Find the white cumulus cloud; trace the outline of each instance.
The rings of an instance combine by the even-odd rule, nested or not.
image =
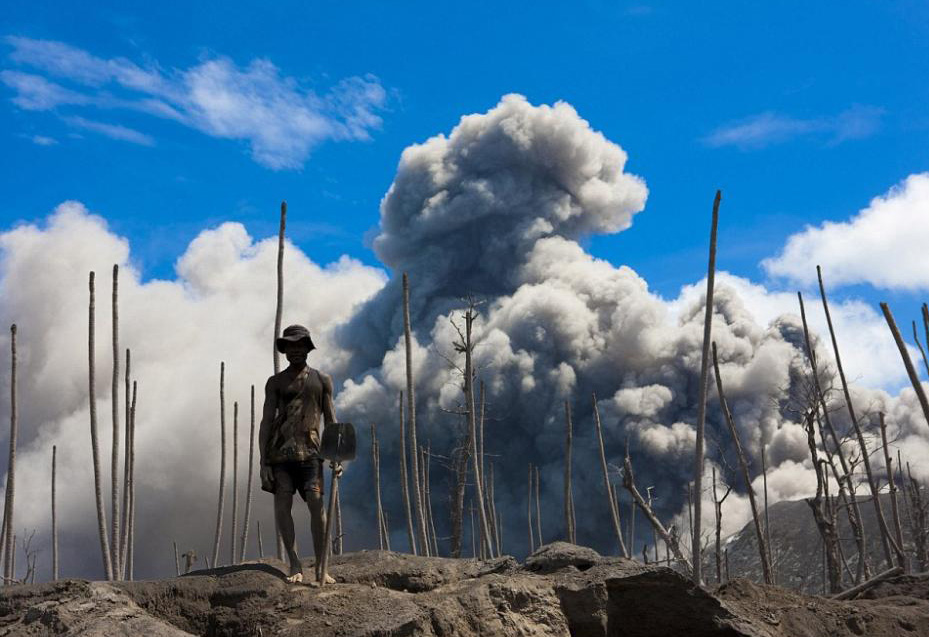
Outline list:
[[[867,207],[846,221],[827,221],[817,227],[809,227],[789,237],[781,253],[761,262],[768,275],[808,284],[816,281],[815,265],[820,264],[829,284],[838,285],[865,283],[881,288],[920,291],[929,289],[929,215],[929,173],[913,174],[881,196],[874,198]]]

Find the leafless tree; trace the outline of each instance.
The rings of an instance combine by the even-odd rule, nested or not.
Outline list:
[[[716,531],[715,542],[716,579],[718,584],[722,582],[722,567],[721,544],[721,534],[722,506],[725,500],[731,492],[731,486],[727,484],[725,492],[721,499],[718,495],[717,489],[716,470],[714,466],[712,470],[713,488],[713,494],[715,513]]]
[[[544,544],[541,526],[541,516],[540,493],[540,474],[538,466],[534,466],[535,474],[535,488],[536,520],[536,527],[538,535],[539,548]]]
[[[566,436],[565,447],[564,509],[567,538],[570,543],[576,544],[576,531],[575,526],[576,522],[575,518],[572,485],[571,483],[572,471],[573,426],[571,416],[570,403],[565,399]]]
[[[879,412],[879,419],[883,451],[884,455],[886,473],[890,495],[895,537],[898,546],[903,550],[904,546],[901,521],[899,511],[897,496],[897,489],[895,484],[893,467],[888,445],[886,430],[885,416],[883,412]],[[908,566],[905,557],[900,564],[906,572]]]
[[[693,572],[693,566],[681,550],[677,533],[673,526],[669,529],[664,526],[638,490],[636,486],[629,451],[627,445],[622,475],[623,485],[632,497],[634,505],[639,507],[652,526],[661,538],[670,548],[678,562],[685,571],[686,576],[691,577]],[[702,550],[700,547],[697,554],[699,556]]]
[[[709,254],[703,341],[697,415],[694,474],[694,534],[691,553],[695,556],[692,574],[694,583],[698,586],[702,584],[702,573],[700,555],[701,520],[704,453],[705,420],[709,349],[711,338],[716,249],[717,241],[718,212],[722,193],[717,190],[713,206]]]
[[[219,551],[223,519],[225,488],[226,446],[225,407],[224,392],[225,388],[224,381],[224,362],[221,362],[220,385],[220,422],[221,436],[219,489],[216,528],[214,538],[212,557],[211,563],[218,566]]]
[[[128,450],[130,443],[130,422],[131,394],[130,390],[131,352],[127,347],[126,352],[126,363],[124,373],[124,388],[125,418],[124,429],[126,450],[123,460],[123,493],[121,514],[122,520],[120,527],[121,532],[119,545],[120,563],[126,565],[127,559],[129,503],[130,457]],[[114,403],[118,402],[114,394]],[[125,573],[125,565],[123,567],[123,573]]]
[[[58,533],[57,526],[56,503],[56,466],[57,446],[53,444],[52,465],[51,500],[52,522],[52,554],[53,570],[52,577],[53,581],[57,581],[59,577]]]
[[[825,390],[820,379],[820,372],[807,323],[802,293],[798,292],[798,297],[804,334],[807,358],[810,365],[813,395],[813,404],[818,403],[822,416],[822,420],[829,432],[834,446],[834,455],[838,457],[842,471],[840,476],[828,448],[822,427],[820,427],[820,434],[825,455],[839,487],[839,495],[845,504],[845,509],[854,535],[858,553],[858,564],[855,580],[858,584],[869,576],[864,528],[855,489],[852,463],[848,460],[831,419],[825,396]],[[805,404],[800,408],[801,412],[811,408],[809,404]],[[809,403],[808,399],[804,403]]]
[[[106,515],[102,493],[97,425],[97,418],[95,384],[95,303],[94,274],[92,270],[89,274],[89,348],[89,404],[92,451],[94,472],[95,494],[97,510],[98,528],[105,573],[108,580],[112,581],[115,577],[107,532]]]
[[[415,399],[415,390],[413,381],[412,358],[412,342],[410,308],[410,293],[408,276],[405,271],[402,276],[404,330],[406,365],[407,395],[410,435],[410,451],[413,475],[419,477],[417,430]],[[426,537],[427,533],[426,528],[424,505],[418,478],[414,483],[413,495],[418,535],[419,548],[422,555],[428,556],[430,552]]]
[[[417,555],[417,546],[414,533],[408,481],[408,472],[406,456],[406,435],[405,418],[403,404],[403,393],[402,390],[399,394],[400,449],[401,473],[401,485],[410,551],[413,555]]]
[[[606,458],[605,449],[602,432],[602,428],[596,395],[592,393],[592,400],[595,425],[598,439],[601,465],[603,476],[606,499],[610,510],[611,519],[621,555],[628,558],[629,554],[623,538],[620,524],[618,511],[614,500],[610,483]]]
[[[173,540],[174,558],[175,568],[176,572],[176,576],[180,576],[179,556],[178,553],[177,542]]]
[[[889,567],[894,566],[893,552],[897,552],[897,556],[901,564],[904,559],[900,548],[894,545],[882,508],[877,484],[872,471],[868,451],[859,422],[856,416],[843,368],[826,296],[822,277],[821,268],[817,265],[817,273],[822,301],[833,346],[837,369],[840,377],[846,404],[852,425],[855,431],[861,452],[861,458],[865,469],[880,530],[885,557]]]
[[[438,541],[434,521],[431,494],[431,484],[430,469],[432,453],[431,452],[431,440],[427,440],[427,446],[424,453],[424,463],[425,467],[424,472],[425,478],[424,482],[425,486],[425,502],[430,534],[432,541],[432,555],[439,556]],[[386,528],[386,514],[385,516],[385,530]]]
[[[230,564],[236,564],[237,554],[236,546],[237,532],[238,493],[237,492],[238,452],[238,402],[234,400],[234,408],[232,446],[232,513],[230,543]]]
[[[528,474],[528,490],[527,513],[529,540],[529,549],[530,553],[534,553],[535,549],[535,536],[533,532],[533,510],[532,506],[533,496],[533,488],[534,476],[532,463],[529,463]]]
[[[384,523],[380,489],[380,478],[379,469],[378,446],[375,424],[370,422],[372,457],[372,472],[374,480],[376,519],[378,529],[379,543],[380,550],[387,548],[387,540],[385,537],[386,533]]]
[[[252,497],[252,488],[254,460],[255,418],[255,387],[251,384],[250,393],[250,421],[248,475],[247,480],[245,506],[242,534],[240,542],[240,547],[239,562],[244,561],[247,549],[248,530],[250,519],[250,512]]]
[[[907,484],[911,515],[910,521],[911,533],[914,543],[918,571],[922,572],[929,568],[929,531],[929,502],[925,497],[925,487],[913,478],[909,462],[907,462]]]
[[[283,267],[287,206],[286,201],[281,201],[280,213],[279,234],[278,240],[276,305],[274,331],[272,339],[273,364],[274,374],[277,375],[280,371],[279,353],[276,346],[277,339],[281,332],[283,305]],[[283,541],[275,516],[274,525],[278,560],[284,561],[284,550]]]
[[[17,419],[17,354],[16,345],[17,327],[15,323],[10,327],[11,337],[10,429],[7,481],[3,519],[5,544],[4,557],[4,574],[7,582],[14,577],[13,564],[15,549],[15,543],[12,536],[15,493],[15,468],[18,424]]]
[[[120,579],[124,577],[124,567],[121,554],[119,487],[118,477],[119,473],[119,413],[120,409],[118,392],[119,386],[119,357],[118,332],[118,265],[114,264],[112,272],[112,333],[113,363],[111,392],[112,422],[113,427],[112,440],[111,473],[111,521],[112,525],[111,548],[113,555],[112,560],[116,577]]]
[[[919,380],[918,375],[907,350],[904,342],[887,303],[881,302],[880,306],[896,343],[909,378],[917,396],[925,418],[929,425],[929,400]]]
[[[134,580],[134,556],[136,494],[135,487],[135,447],[137,403],[137,381],[133,380],[132,385],[129,419],[130,424],[127,451],[129,458],[129,479],[128,484],[129,496],[128,500],[129,512],[127,522],[128,529],[126,545],[128,568],[128,576],[130,580]]]
[[[756,532],[764,579],[766,584],[772,584],[771,571],[768,556],[768,552],[758,513],[754,491],[751,482],[747,461],[734,423],[726,401],[720,372],[715,341],[712,344],[712,356],[717,388],[719,396],[720,406],[727,424],[735,447],[749,500]],[[695,506],[695,529],[699,528],[698,521],[699,515]],[[695,504],[701,500],[697,491],[695,499]],[[695,563],[701,561],[695,558]]]

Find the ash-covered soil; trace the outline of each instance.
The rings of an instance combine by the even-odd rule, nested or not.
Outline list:
[[[38,585],[15,585],[0,589],[0,635],[142,635],[149,637],[200,635],[221,636],[322,636],[413,637],[515,635],[633,636],[686,635],[762,636],[929,635],[929,604],[925,579],[902,576],[870,591],[868,599],[840,602],[737,580],[711,591],[697,588],[671,569],[600,556],[589,548],[558,542],[544,546],[521,564],[509,556],[486,562],[470,559],[428,558],[384,551],[364,551],[333,557],[330,572],[338,583],[320,589],[285,582],[283,564],[271,559],[193,573],[168,580],[111,583],[70,580]],[[312,560],[306,560],[306,576],[312,573]]]

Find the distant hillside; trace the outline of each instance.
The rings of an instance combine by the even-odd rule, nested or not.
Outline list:
[[[771,544],[776,584],[811,594],[821,594],[823,590],[823,565],[822,542],[809,505],[803,500],[778,502],[769,508]],[[763,579],[754,526],[751,521],[723,545],[728,549],[729,569],[731,578],[743,577],[759,582]],[[859,496],[858,501],[864,523],[868,560],[871,570],[875,574],[887,568],[881,544],[875,510],[870,498]],[[838,521],[841,546],[850,569],[854,575],[857,562],[857,549],[845,510],[840,509]],[[912,541],[901,499],[900,506],[905,548],[909,557],[912,553]],[[882,494],[881,502],[886,520],[892,529],[890,494]],[[705,571],[710,582],[715,582],[715,560],[711,551]],[[843,571],[843,582],[849,583],[848,573]]]

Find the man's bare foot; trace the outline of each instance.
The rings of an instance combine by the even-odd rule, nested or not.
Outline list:
[[[325,579],[325,584],[332,584],[336,583],[336,581],[332,576],[327,573]],[[317,583],[319,580],[319,573],[317,573],[316,578]]]
[[[290,568],[290,573],[286,580],[290,583],[299,583],[303,582],[303,570],[302,565],[299,561],[295,563],[292,562]]]

